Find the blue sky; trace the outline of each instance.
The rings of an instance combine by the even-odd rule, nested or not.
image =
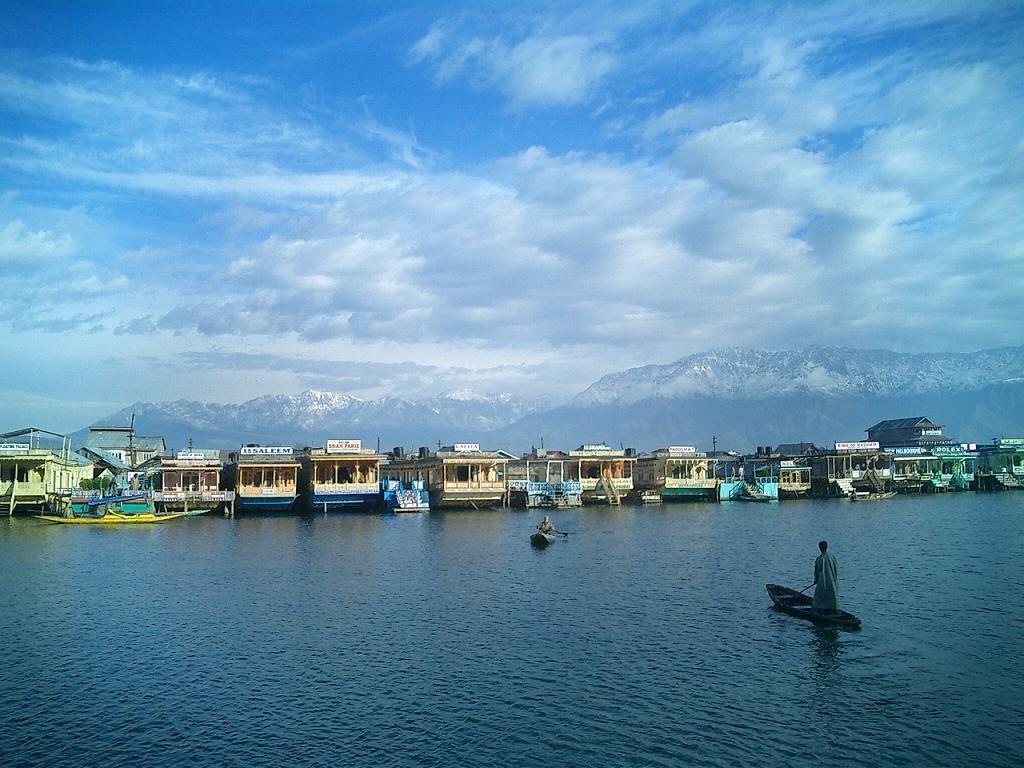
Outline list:
[[[8,3],[0,27],[0,265],[5,277],[0,343],[10,371],[0,391],[0,423],[71,430],[135,400],[193,399],[226,402],[314,387],[364,396],[424,396],[461,388],[553,399],[581,390],[604,373],[724,346],[788,349],[821,344],[913,351],[965,351],[1022,343],[1019,303],[1024,276],[1024,9],[1022,3],[618,3]]]

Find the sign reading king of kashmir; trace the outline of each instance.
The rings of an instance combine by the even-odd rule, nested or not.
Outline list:
[[[361,452],[361,440],[345,439],[328,439],[326,445],[326,453],[333,454],[350,454],[355,453],[357,454]]]
[[[875,451],[879,450],[879,442],[875,441],[857,441],[853,442],[835,442],[835,451]]]
[[[293,451],[292,447],[272,446],[247,446],[240,449],[240,455],[291,455]]]
[[[478,443],[455,443],[453,447],[455,452],[480,452],[480,447]]]
[[[176,454],[176,458],[180,460],[203,460],[207,458],[204,453],[196,451],[180,451]]]

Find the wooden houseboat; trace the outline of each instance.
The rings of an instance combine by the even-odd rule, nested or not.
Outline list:
[[[70,450],[70,442],[66,437],[34,428],[28,428],[0,435],[0,511],[12,515],[19,510],[41,511],[58,509],[69,504],[72,494],[80,490],[83,481],[92,481],[95,466],[86,459]],[[48,447],[45,443],[50,442],[47,436],[53,439],[54,446]]]
[[[331,512],[336,511],[381,511],[383,502],[380,468],[384,456],[373,449],[364,449],[360,439],[329,439],[324,448],[315,448],[302,457],[303,470],[302,474],[303,496],[308,507],[315,511]]]
[[[241,448],[235,458],[233,469],[237,510],[243,512],[289,512],[293,510],[297,495],[300,464],[291,447],[250,445]]]
[[[633,449],[616,450],[603,444],[585,444],[574,450],[569,451],[569,460],[564,468],[567,475],[566,479],[579,481],[581,485],[581,498],[584,503],[604,502],[610,505],[619,505],[623,496],[634,491],[634,470],[636,459]]]
[[[542,449],[509,461],[507,475],[510,502],[512,506],[531,508],[546,507],[577,507],[582,505],[582,483],[577,479],[567,479],[566,465],[570,460],[569,455],[561,451],[550,451]]]
[[[718,501],[718,480],[716,476],[716,461],[704,452],[698,452],[694,446],[670,446],[636,458],[634,483],[644,501],[644,494],[657,494],[662,501]]]
[[[832,452],[810,457],[810,494],[817,497],[849,497],[859,493],[881,493],[894,490],[893,481],[894,464],[892,454],[881,450],[878,441],[859,441],[836,442]]]
[[[398,480],[406,488],[414,488],[418,481],[428,493],[431,508],[482,508],[505,504],[507,500],[506,472],[508,460],[515,457],[502,451],[482,451],[478,443],[458,443],[434,452],[422,447],[417,455],[392,459],[387,468],[388,479]]]
[[[973,487],[977,461],[977,452],[970,447],[957,444],[935,444],[928,447],[916,446],[896,446],[886,449],[893,457],[893,481],[894,489],[901,492],[942,492],[954,490],[966,490]]]
[[[1003,437],[994,439],[991,445],[980,447],[977,486],[979,490],[993,490],[1024,489],[1024,438],[1008,438]]]
[[[222,488],[222,473],[223,467],[218,450],[189,448],[172,456],[159,456],[154,460],[156,477],[153,499],[158,511],[165,513],[183,512],[187,515],[199,515],[232,503],[234,499],[234,492]],[[145,463],[139,468],[146,469]]]
[[[778,470],[778,493],[780,499],[792,499],[805,498],[810,495],[811,483],[811,466],[807,459],[780,459]]]

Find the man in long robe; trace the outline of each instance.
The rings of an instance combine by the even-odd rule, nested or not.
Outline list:
[[[812,602],[813,610],[827,612],[835,612],[839,610],[839,600],[837,566],[837,561],[835,556],[827,552],[828,543],[824,540],[819,542],[820,555],[816,558],[814,568],[814,581],[815,589]]]

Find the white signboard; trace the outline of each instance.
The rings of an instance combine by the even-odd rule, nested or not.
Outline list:
[[[610,446],[603,444],[585,444],[581,447],[583,451],[594,452],[607,452],[611,451]]]
[[[29,444],[19,443],[0,443],[0,451],[26,451],[30,450]]]
[[[855,442],[835,442],[835,451],[846,451],[850,452],[863,451],[878,451],[880,446],[878,441],[859,441]]]
[[[695,454],[697,449],[693,446],[669,446],[668,451],[670,456],[675,456],[687,454]]]
[[[333,454],[357,454],[361,452],[361,440],[343,439],[328,439],[326,446],[326,453]]]
[[[204,453],[195,451],[181,451],[176,454],[176,458],[179,460],[204,460],[207,458]]]
[[[456,443],[453,447],[455,452],[480,452],[480,447],[478,443]]]
[[[272,446],[250,446],[241,448],[240,455],[275,455],[290,456],[293,452],[292,447]]]

